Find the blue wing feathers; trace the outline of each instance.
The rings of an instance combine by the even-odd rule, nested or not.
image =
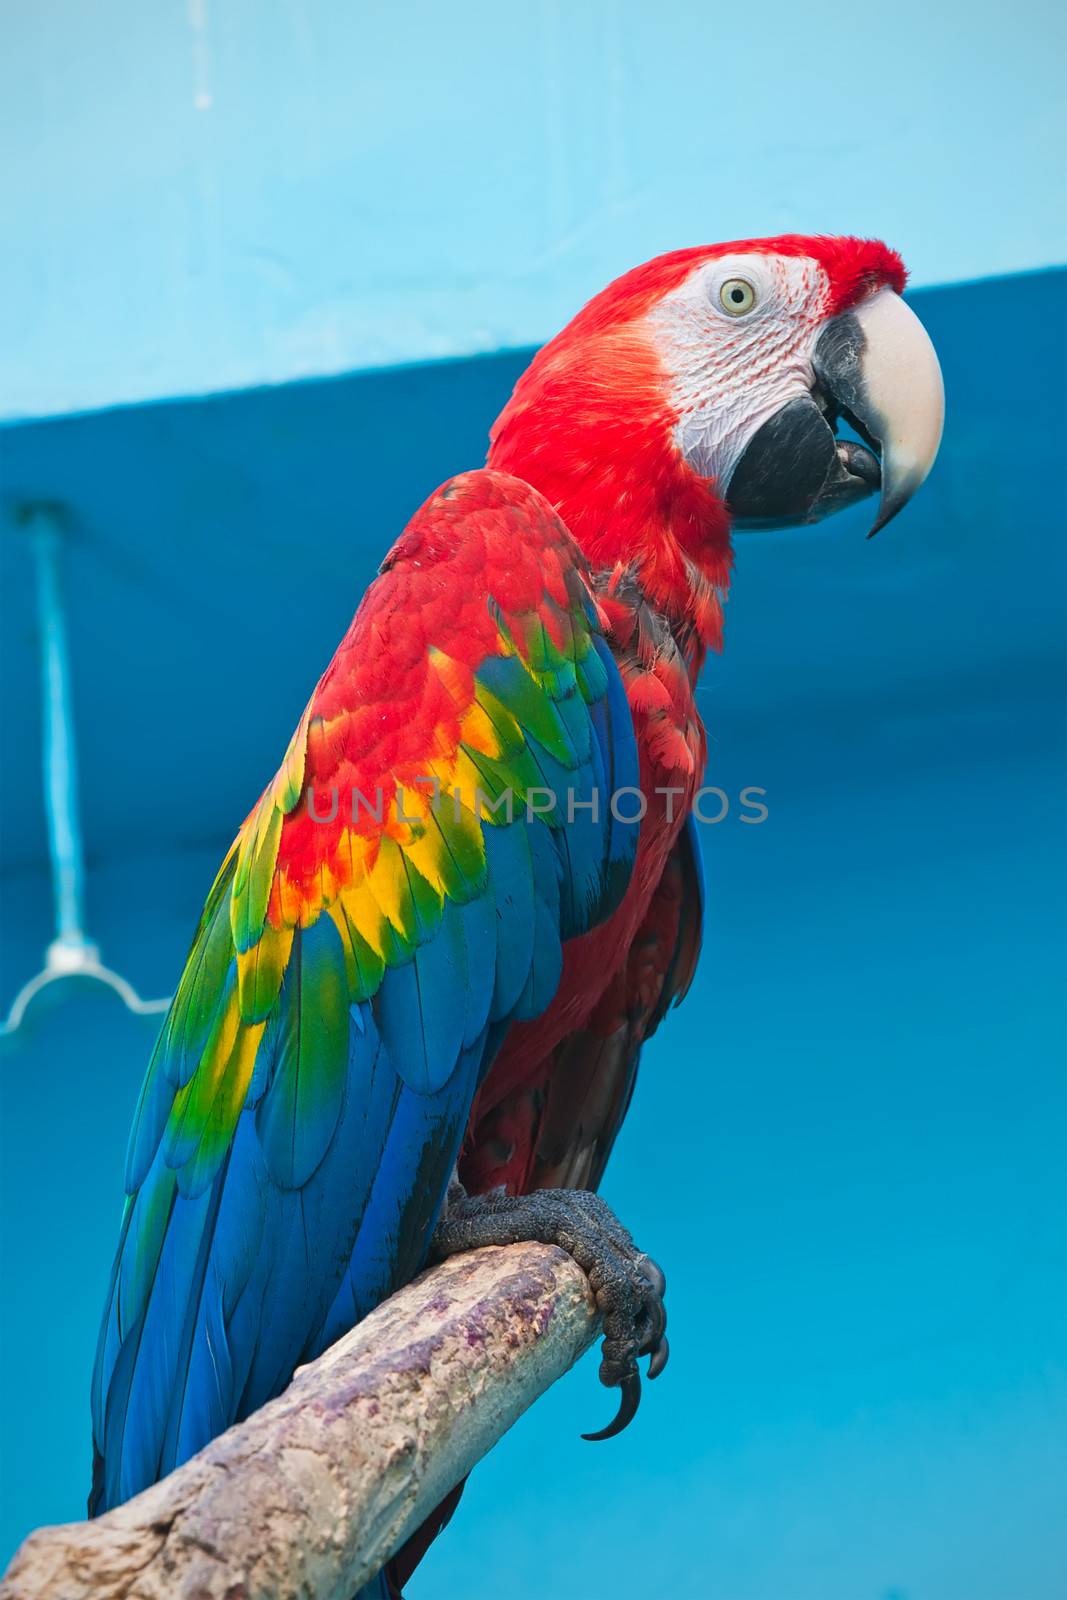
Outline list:
[[[442,1086],[453,1073],[465,1031],[469,977],[466,945],[459,908],[447,902],[437,936],[416,950],[413,960],[386,973],[374,1003],[383,1037],[400,1078],[408,1085],[429,1094]],[[484,1015],[476,1031],[484,1026]]]
[[[534,936],[534,874],[529,830],[519,825],[486,828],[485,833],[487,861],[494,888],[495,938],[494,988],[490,1016],[497,1022],[511,1013],[525,986],[533,954]]]
[[[495,990],[496,968],[494,958],[498,943],[495,883],[494,894],[482,896],[463,906],[455,906],[453,910],[461,929],[466,951],[467,987],[465,997],[465,1017],[462,1044],[464,1050],[470,1049],[483,1034],[491,1013]]]
[[[296,932],[278,1003],[280,1024],[274,1037],[270,1079],[255,1113],[257,1129],[272,1179],[284,1188],[302,1188],[324,1157],[338,1125],[348,1072],[349,1042],[349,1001],[343,950],[336,925],[324,915],[308,928]]]

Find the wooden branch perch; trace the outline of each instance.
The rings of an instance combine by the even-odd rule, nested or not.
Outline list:
[[[43,1528],[28,1536],[0,1585],[3,1600],[268,1600],[348,1600],[518,1418],[591,1345],[599,1326],[585,1275],[562,1250],[539,1245],[517,1245],[460,1255],[420,1276],[297,1376],[284,1394],[218,1438],[169,1477],[96,1521]]]

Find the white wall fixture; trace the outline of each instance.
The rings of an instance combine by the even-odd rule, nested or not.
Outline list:
[[[18,520],[28,539],[36,574],[42,701],[44,795],[56,933],[45,951],[44,966],[16,995],[5,1023],[0,1024],[0,1036],[18,1031],[34,998],[51,985],[67,980],[87,980],[105,985],[135,1014],[163,1013],[170,998],[143,1000],[126,978],[101,963],[99,947],[86,935],[84,924],[85,863],[78,802],[76,745],[71,694],[71,675],[60,567],[65,525],[58,507],[40,504],[24,508]]]

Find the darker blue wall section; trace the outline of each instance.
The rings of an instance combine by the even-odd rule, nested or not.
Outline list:
[[[767,788],[768,822],[708,829],[709,936],[696,989],[652,1049],[607,1191],[670,1271],[675,1360],[610,1460],[572,1442],[604,1402],[586,1366],[541,1403],[475,1476],[463,1509],[411,1593],[496,1596],[564,1591],[584,1561],[616,1597],[716,1593],[738,1600],[843,1600],[906,1591],[929,1600],[1051,1599],[1064,1575],[1052,1527],[1062,1366],[1064,781],[1066,539],[1061,454],[1065,275],[1047,273],[915,294],[945,366],[949,416],[941,462],[914,506],[871,544],[857,512],[817,530],[739,538],[724,657],[709,664],[700,694],[711,737],[710,783]],[[219,855],[282,753],[295,720],[385,549],[436,483],[483,458],[488,426],[529,355],[525,352],[8,429],[0,434],[6,510],[39,497],[70,507],[67,582],[90,884],[90,926],[110,961],[148,995],[170,990]],[[89,1470],[87,1378],[118,1215],[125,1129],[155,1028],[102,994],[67,990],[33,1013],[23,1035],[1,1046],[3,1311],[0,1410],[5,1465],[0,1560],[34,1523],[79,1516]],[[1,1008],[36,967],[48,935],[31,569],[11,520],[0,538],[4,744]],[[561,1556],[523,1541],[546,1515],[573,1529]]]

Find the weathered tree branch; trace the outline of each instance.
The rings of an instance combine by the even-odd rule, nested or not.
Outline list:
[[[457,1256],[423,1275],[389,1300],[314,1363],[299,1370],[285,1394],[221,1436],[166,1479],[96,1521],[39,1529],[23,1542],[0,1587],[4,1600],[283,1600],[349,1600],[531,1403],[571,1366],[597,1335],[597,1319],[587,1279],[563,1250],[539,1245],[518,1245]]]

